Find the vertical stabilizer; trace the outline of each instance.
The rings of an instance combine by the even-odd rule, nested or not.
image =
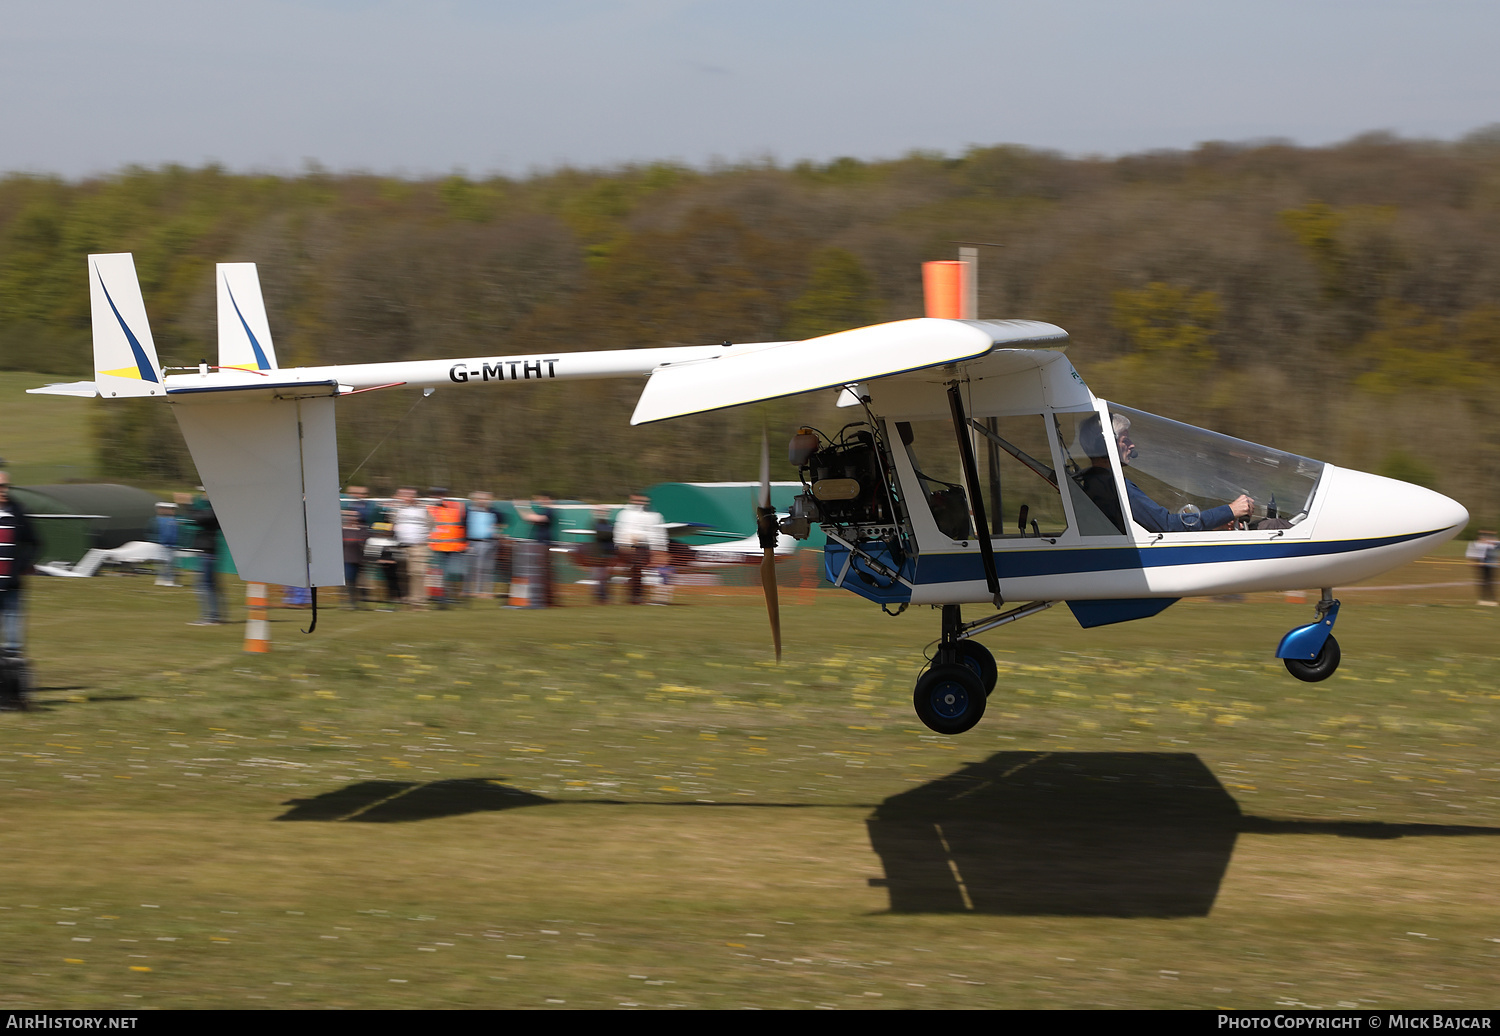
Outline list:
[[[222,263],[217,265],[217,303],[220,367],[264,371],[277,368],[277,362],[255,263]]]
[[[235,393],[211,393],[209,398],[179,401],[174,409],[197,470],[218,517],[239,575],[247,581],[303,587],[344,584],[334,401],[332,397],[291,399],[245,398]]]
[[[150,330],[132,255],[127,253],[89,255],[91,307],[96,386],[100,396],[121,397],[164,395],[161,371]]]

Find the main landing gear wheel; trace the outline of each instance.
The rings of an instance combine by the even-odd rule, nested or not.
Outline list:
[[[1330,634],[1315,659],[1308,661],[1287,658],[1283,660],[1286,667],[1290,674],[1300,680],[1307,682],[1318,682],[1328,678],[1334,673],[1341,661],[1341,651],[1335,638]]]
[[[962,640],[953,645],[957,656],[957,662],[968,667],[979,679],[984,689],[986,697],[993,692],[997,682],[998,669],[992,653],[982,645],[972,640]]]
[[[914,709],[924,724],[938,733],[954,735],[970,730],[983,717],[986,701],[985,686],[965,662],[932,665],[917,681],[914,693]]]

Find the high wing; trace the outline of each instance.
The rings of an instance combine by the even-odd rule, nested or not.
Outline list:
[[[867,327],[800,342],[774,342],[279,368],[255,266],[247,263],[220,264],[216,278],[220,340],[219,365],[166,376],[156,355],[132,258],[128,253],[89,256],[96,381],[50,386],[36,391],[85,396],[160,396],[172,405],[201,479],[215,505],[240,574],[251,580],[299,586],[338,585],[342,580],[334,397],[355,392],[390,388],[650,376],[631,422],[637,424],[828,388],[879,381],[882,394],[917,376],[924,380],[975,379],[997,362],[1037,365],[1067,339],[1061,327],[1033,321],[976,321],[924,318]]]
[[[804,341],[783,343],[738,353],[729,348],[713,358],[663,365],[653,371],[630,422],[642,424],[813,391],[859,383],[976,360],[1002,348],[1019,346],[1058,347],[1067,342],[1067,333],[1056,325],[1035,321],[979,321],[919,318],[850,330]]]

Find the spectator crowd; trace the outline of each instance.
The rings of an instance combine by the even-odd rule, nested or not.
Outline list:
[[[566,551],[592,578],[596,603],[609,603],[611,582],[618,576],[628,577],[631,603],[646,601],[642,588],[650,578],[663,583],[669,560],[666,526],[660,514],[648,510],[647,498],[637,494],[625,508],[595,507],[592,524],[578,543],[559,545],[560,521],[552,494],[538,491],[531,500],[515,500],[508,509],[487,492],[475,491],[465,499],[452,497],[444,487],[431,487],[424,498],[415,487],[401,487],[392,499],[382,502],[370,498],[367,487],[350,485],[341,500],[347,606],[354,608],[446,608],[486,599],[531,607],[555,607],[554,555]],[[530,536],[511,536],[511,517],[529,527]]]

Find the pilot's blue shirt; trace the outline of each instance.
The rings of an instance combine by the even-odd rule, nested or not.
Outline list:
[[[1126,483],[1132,516],[1135,522],[1149,531],[1157,533],[1174,532],[1194,532],[1214,529],[1230,521],[1233,516],[1232,506],[1225,504],[1201,511],[1201,523],[1195,527],[1187,526],[1180,515],[1173,513],[1153,500],[1131,480],[1126,479]]]

